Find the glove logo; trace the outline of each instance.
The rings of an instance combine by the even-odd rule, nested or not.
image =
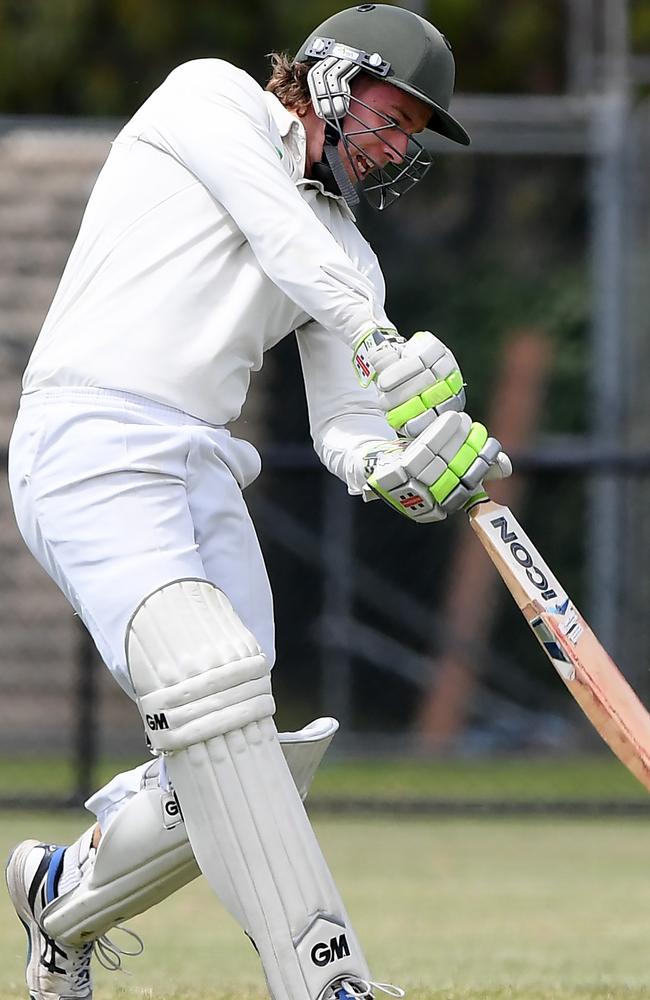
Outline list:
[[[323,967],[337,960],[350,955],[349,947],[345,933],[337,937],[330,938],[329,944],[325,942],[319,942],[312,947],[310,955],[312,961],[316,966]]]
[[[371,375],[371,370],[368,364],[360,354],[356,354],[354,361],[357,368],[364,379],[369,379]]]
[[[401,493],[400,494],[398,499],[401,506],[407,510],[424,509],[425,505],[421,495],[412,491]]]

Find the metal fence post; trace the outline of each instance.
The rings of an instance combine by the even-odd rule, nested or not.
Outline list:
[[[603,450],[615,452],[623,445],[624,408],[622,364],[622,341],[624,325],[624,228],[626,195],[624,155],[629,107],[627,67],[627,4],[608,0],[604,9],[605,42],[603,92],[593,121],[595,148],[592,173],[592,288],[591,426],[594,442]],[[613,656],[617,656],[617,619],[621,585],[621,485],[611,473],[595,477],[590,499],[587,561],[589,588],[589,612],[602,643]]]

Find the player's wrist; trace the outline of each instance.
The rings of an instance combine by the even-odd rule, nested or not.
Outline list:
[[[352,362],[358,380],[365,389],[387,365],[399,358],[401,347],[405,342],[404,338],[400,336],[395,328],[374,327],[366,330],[358,337],[354,345]]]

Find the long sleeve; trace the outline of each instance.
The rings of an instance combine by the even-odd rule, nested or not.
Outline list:
[[[223,206],[248,242],[260,266],[271,280],[309,316],[337,335],[351,348],[360,334],[378,324],[378,310],[373,287],[304,202],[282,165],[282,148],[260,87],[244,72],[220,60],[199,60],[178,67],[135,115],[128,127],[129,134],[167,153],[192,172],[218,202]]]
[[[25,374],[25,388],[31,391],[52,386],[95,386],[129,392],[155,400],[220,426],[237,419],[248,392],[251,372],[261,368],[266,351],[312,318],[339,345],[348,365],[356,337],[372,327],[385,325],[383,285],[377,262],[341,198],[325,192],[318,182],[303,178],[303,131],[300,122],[242,71],[215,59],[179,66],[134,115],[117,137],[91,194],[74,247]]]
[[[373,442],[394,440],[396,436],[379,406],[374,384],[365,389],[360,386],[355,375],[349,350],[345,345],[314,321],[300,328],[296,333],[306,391],[311,433],[316,453],[327,469],[346,483],[351,494],[359,494],[365,481],[363,456]]]

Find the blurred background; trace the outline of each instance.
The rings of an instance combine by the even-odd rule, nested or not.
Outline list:
[[[644,701],[650,704],[650,391],[650,171],[650,5],[647,0],[423,0],[405,5],[432,20],[453,43],[458,87],[451,109],[473,136],[469,149],[435,140],[436,161],[427,180],[383,216],[360,211],[359,224],[379,255],[388,281],[388,313],[404,333],[430,327],[455,351],[468,384],[469,412],[488,423],[514,457],[516,473],[502,494]],[[601,744],[547,661],[462,517],[441,525],[416,528],[377,503],[366,506],[320,468],[311,449],[294,338],[288,338],[268,356],[234,432],[253,440],[263,455],[264,473],[246,495],[265,553],[276,599],[278,658],[274,676],[279,728],[297,728],[318,714],[335,715],[343,724],[322,789],[322,802],[438,810],[576,808],[645,810],[645,794]],[[314,25],[346,5],[329,2],[176,0],[0,0],[0,442],[3,464],[26,362],[74,239],[89,192],[119,126],[180,61],[210,55],[232,60],[264,83],[271,49],[295,50]],[[66,602],[29,554],[16,532],[4,475],[0,489],[0,804],[78,803],[102,778],[146,756],[138,713],[112,682]]]

